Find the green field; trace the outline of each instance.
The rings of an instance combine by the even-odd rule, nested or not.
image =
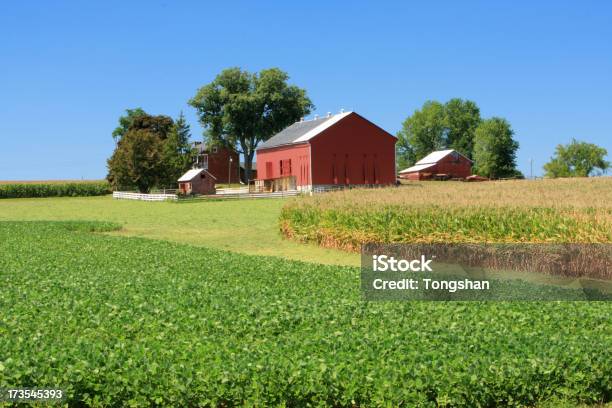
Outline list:
[[[258,406],[464,406],[533,405],[550,398],[589,403],[609,400],[612,393],[610,303],[533,302],[511,303],[363,302],[359,293],[358,268],[319,265],[252,256],[155,240],[109,236],[88,231],[113,228],[108,224],[0,222],[0,267],[2,282],[0,293],[0,386],[64,387],[70,403],[84,402],[94,406],[134,405],[213,406],[253,405]]]
[[[27,199],[8,199],[0,200],[0,220],[95,220],[116,222],[122,225],[122,230],[116,234],[167,240],[256,255],[269,255],[319,263],[359,265],[359,256],[335,250],[319,248],[314,245],[303,245],[283,239],[278,230],[278,217],[282,208],[286,201],[280,200],[201,201],[182,203],[160,202],[142,202],[126,200],[113,200],[110,196],[96,197]]]
[[[459,188],[473,203],[491,208],[511,200],[524,207],[574,208],[578,217],[596,211],[596,220],[608,221],[607,185],[596,184],[507,184],[421,183],[398,190],[358,191],[286,200],[261,200],[160,203],[119,201],[106,197],[15,199],[0,200],[0,387],[33,386],[65,387],[71,404],[102,406],[132,405],[189,406],[450,406],[454,407],[533,406],[551,407],[606,403],[612,399],[612,303],[603,302],[364,302],[359,289],[359,255],[283,239],[279,231],[279,217],[285,204],[290,211],[319,201],[321,210],[338,207],[347,196],[355,209],[363,200],[373,205],[382,197],[394,205],[414,206],[411,187],[443,203],[440,211],[465,208],[466,201],[450,201]],[[495,222],[495,211],[488,218]]]

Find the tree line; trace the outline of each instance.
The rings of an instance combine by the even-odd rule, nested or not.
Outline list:
[[[195,109],[203,129],[204,140],[208,145],[232,149],[243,157],[246,176],[250,180],[255,151],[258,145],[313,111],[315,107],[304,89],[288,83],[289,77],[287,73],[277,68],[266,69],[253,73],[237,68],[224,69],[211,83],[200,87],[187,103]],[[491,178],[523,177],[516,167],[516,153],[519,147],[509,122],[502,117],[481,118],[479,106],[473,101],[455,98],[444,103],[428,101],[405,120],[399,132],[396,153],[399,170],[409,167],[434,150],[454,149],[474,161],[474,173]],[[117,146],[107,162],[108,172],[107,179],[115,189],[137,189],[142,192],[148,192],[153,188],[175,188],[177,180],[192,164],[195,153],[190,144],[190,129],[182,113],[175,119],[165,115],[152,115],[139,108],[129,109],[119,119],[119,124],[112,134]],[[559,145],[551,161],[544,166],[547,177],[587,176],[606,171],[611,164],[605,160],[608,151],[595,145],[574,140],[567,146]]]

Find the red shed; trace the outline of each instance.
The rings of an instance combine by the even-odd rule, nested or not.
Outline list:
[[[295,186],[300,190],[310,191],[314,187],[345,185],[389,185],[395,183],[395,137],[353,111],[311,120],[296,122],[268,140],[257,149],[257,172],[259,180],[273,180],[295,176]]]
[[[179,191],[183,194],[196,194],[200,195],[205,194],[215,194],[216,191],[215,186],[216,178],[206,170],[202,168],[196,168],[188,171],[178,179],[179,187]]]
[[[459,178],[463,179],[471,175],[471,171],[472,161],[457,151],[451,149],[433,152],[417,162],[413,166],[399,172],[399,177],[404,179],[415,180],[431,179],[436,176],[444,176],[450,178]]]

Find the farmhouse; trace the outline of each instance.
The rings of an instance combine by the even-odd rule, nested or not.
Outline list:
[[[218,183],[229,183],[227,182],[238,183],[240,180],[240,167],[238,154],[234,151],[225,147],[209,146],[205,143],[200,142],[196,142],[192,145],[196,151],[196,156],[194,168],[200,168],[206,170],[213,175]]]
[[[423,180],[437,177],[452,178],[459,178],[463,179],[471,175],[471,171],[472,161],[460,153],[452,149],[447,150],[435,151],[420,160],[413,166],[399,172],[399,177],[403,179],[416,180]]]
[[[215,194],[216,191],[215,186],[216,178],[206,170],[202,168],[196,168],[188,171],[178,179],[179,187],[179,191],[183,194]]]
[[[256,186],[277,190],[293,188],[304,191],[309,191],[316,187],[363,185],[387,185],[395,183],[395,137],[358,114],[354,112],[346,112],[308,120],[302,120],[291,125],[262,144],[257,150],[257,175]]]

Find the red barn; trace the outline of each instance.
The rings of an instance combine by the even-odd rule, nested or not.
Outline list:
[[[415,180],[419,180],[430,179],[439,176],[447,178],[459,178],[463,179],[471,175],[471,171],[472,161],[460,153],[452,149],[448,150],[436,151],[431,153],[422,159],[415,163],[415,165],[399,172],[399,177],[404,179]]]
[[[257,174],[260,182],[283,179],[295,179],[295,187],[300,190],[309,191],[314,187],[321,187],[343,185],[389,185],[395,183],[395,137],[366,119],[354,112],[347,112],[310,120],[296,122],[268,140],[257,149]]]

